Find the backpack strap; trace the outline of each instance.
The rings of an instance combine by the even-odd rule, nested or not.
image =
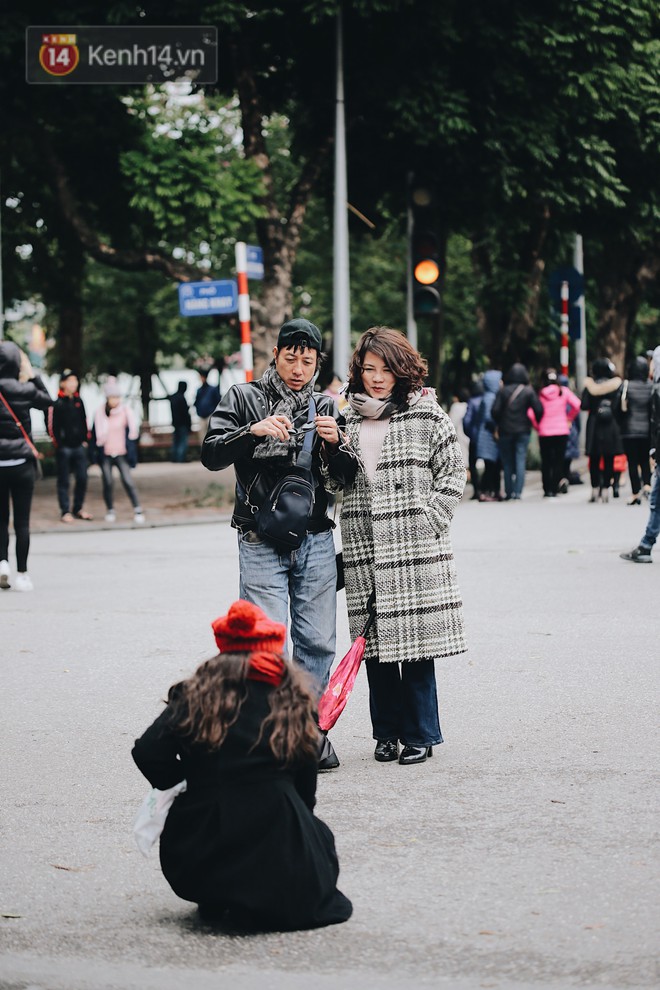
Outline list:
[[[296,460],[296,466],[303,469],[311,472],[312,466],[312,453],[315,431],[311,428],[307,430],[304,438],[302,448]],[[316,415],[316,403],[312,395],[310,397],[307,421],[307,425],[313,423]]]

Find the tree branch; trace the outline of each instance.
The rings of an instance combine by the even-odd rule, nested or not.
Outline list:
[[[151,270],[160,271],[176,281],[185,282],[197,280],[206,280],[212,277],[208,271],[202,271],[194,266],[167,256],[156,250],[148,248],[137,250],[116,249],[102,239],[96,231],[86,221],[74,196],[65,166],[50,144],[44,140],[42,146],[52,172],[57,199],[63,218],[76,235],[86,252],[96,260],[108,266],[127,271],[142,271]]]

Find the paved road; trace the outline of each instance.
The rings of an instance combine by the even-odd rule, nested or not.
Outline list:
[[[135,530],[58,532],[35,535],[31,568],[35,594],[0,593],[3,688],[0,928],[0,989],[5,990],[173,990],[182,986],[244,990],[408,990],[429,987],[451,990],[655,987],[658,901],[654,772],[658,749],[653,716],[657,687],[660,556],[653,567],[625,564],[616,555],[640,536],[647,511],[619,503],[586,505],[586,486],[552,502],[532,488],[521,503],[461,505],[454,526],[454,542],[468,622],[471,653],[438,665],[444,744],[426,765],[407,768],[373,762],[363,674],[333,736],[343,767],[320,780],[318,812],[335,831],[342,868],[340,885],[355,903],[350,923],[321,931],[251,937],[224,936],[201,926],[193,909],[170,893],[155,859],[145,860],[133,845],[130,824],[147,787],[130,760],[131,743],[157,713],[168,686],[213,652],[209,622],[236,597],[237,572],[234,536],[226,523]],[[339,649],[349,646],[342,597]]]

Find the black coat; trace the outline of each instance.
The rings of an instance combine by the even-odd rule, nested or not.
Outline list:
[[[590,457],[618,455],[624,453],[621,435],[617,420],[620,413],[621,390],[622,382],[619,377],[595,380],[587,376],[582,396],[581,409],[589,413],[586,430],[585,451]],[[613,416],[604,422],[598,415],[598,409],[604,400],[610,401]]]
[[[19,382],[18,377],[20,366],[20,349],[14,343],[8,341],[0,343],[0,391],[7,401],[30,439],[31,435],[30,408],[45,410],[52,405],[52,400],[40,377],[36,376],[29,382]],[[23,434],[2,401],[0,401],[0,460],[32,459],[34,455]]]
[[[254,747],[264,718],[269,714],[270,685],[248,680],[247,697],[221,748],[215,751],[189,744],[176,730],[169,705],[136,743],[133,750],[134,761],[153,786],[164,790],[186,778],[188,790],[174,801],[160,839],[160,861],[165,876],[177,896],[216,911],[227,910],[250,918],[263,929],[288,930],[318,927],[347,920],[353,910],[350,902],[336,887],[339,869],[331,830],[313,814],[317,772],[315,761],[287,768],[276,761],[265,738]]]
[[[201,461],[209,470],[219,470],[234,465],[237,482],[232,526],[241,530],[254,530],[254,516],[246,502],[246,493],[251,505],[259,507],[264,503],[278,480],[291,470],[287,464],[275,464],[285,458],[254,459],[252,455],[257,445],[262,439],[249,434],[249,426],[266,418],[270,413],[269,399],[262,380],[251,383],[234,385],[227,392],[211,417],[201,453]],[[312,453],[312,471],[316,484],[314,505],[308,526],[310,532],[327,530],[332,524],[327,517],[328,501],[321,475],[321,440],[315,432]],[[337,452],[329,456],[327,462],[330,477],[340,488],[351,483],[356,475],[358,464],[354,454],[340,448]],[[339,418],[332,397],[314,393],[318,415]],[[307,408],[302,408],[294,419],[294,428],[299,429],[307,421]]]
[[[73,396],[59,395],[48,415],[48,431],[56,448],[62,447],[75,448],[87,442],[89,434],[84,406],[78,392]]]
[[[519,435],[531,432],[531,423],[527,415],[528,409],[532,409],[538,423],[543,418],[544,409],[536,392],[529,383],[529,378],[526,370],[522,364],[515,364],[504,374],[503,385],[495,399],[491,413],[491,417],[498,425],[500,435]]]
[[[652,383],[646,380],[643,381],[632,379],[624,384],[626,409],[624,412],[621,402],[620,429],[622,437],[632,437],[649,438],[650,430],[650,419]]]

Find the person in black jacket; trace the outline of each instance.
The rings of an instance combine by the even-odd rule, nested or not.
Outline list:
[[[652,485],[649,497],[649,516],[645,532],[637,546],[631,550],[619,554],[622,559],[637,563],[652,563],[651,554],[652,550],[660,534],[660,345],[653,352],[653,357],[651,367],[653,378],[650,412],[650,452],[655,462]]]
[[[294,319],[284,324],[279,333],[273,361],[259,381],[231,386],[212,415],[201,453],[202,463],[212,471],[235,465],[236,487],[232,526],[238,530],[240,585],[240,597],[258,605],[275,621],[286,624],[290,607],[293,656],[315,679],[320,694],[325,687],[335,655],[336,621],[336,569],[332,522],[327,515],[327,491],[337,491],[354,479],[358,465],[354,452],[341,441],[333,398],[313,391],[323,343],[318,328],[305,319]],[[259,537],[255,530],[255,513],[266,502],[277,481],[290,471],[302,444],[299,432],[306,422],[312,394],[316,403],[312,459],[315,499],[302,546],[293,553],[283,553]]]
[[[304,930],[344,922],[352,913],[352,904],[337,888],[338,864],[332,831],[313,814],[317,779],[316,757],[319,731],[314,720],[315,693],[305,674],[282,658],[286,635],[286,626],[271,621],[259,608],[245,601],[237,601],[213,625],[219,655],[201,664],[193,675],[170,689],[166,709],[136,743],[131,755],[152,786],[164,791],[185,780],[187,789],[174,800],[160,837],[160,861],[165,878],[179,897],[197,904],[204,919],[248,930]]]
[[[528,417],[528,410],[533,410],[537,423],[542,419],[544,410],[536,392],[530,384],[527,370],[523,364],[516,363],[503,376],[502,387],[496,397],[491,413],[492,419],[498,424],[500,457],[502,462],[505,487],[506,499],[520,500],[524,485],[527,451],[530,439],[531,423]]]
[[[593,503],[598,501],[607,502],[614,477],[614,456],[623,453],[623,445],[617,419],[620,407],[622,379],[615,374],[614,366],[605,358],[599,358],[593,361],[592,375],[585,378],[581,404],[582,410],[589,413],[586,430],[585,450],[589,457],[589,464],[592,488],[592,493],[589,501]]]
[[[72,523],[74,519],[90,520],[94,517],[83,508],[87,488],[88,446],[89,433],[84,405],[79,394],[79,379],[71,369],[66,369],[61,373],[58,396],[48,415],[48,430],[55,448],[57,471],[57,492],[62,523]],[[70,494],[70,477],[73,472],[75,480],[73,503],[73,511],[71,511]]]
[[[173,439],[171,453],[171,460],[175,463],[181,463],[185,462],[191,426],[191,418],[188,403],[185,395],[187,386],[186,381],[179,381],[176,393],[168,396],[171,409],[171,417],[173,429]]]
[[[632,495],[627,504],[640,506],[642,487],[645,494],[650,492],[651,475],[649,454],[650,438],[650,416],[652,383],[648,378],[648,361],[643,355],[631,361],[628,370],[628,378],[623,384],[620,407],[620,430],[627,459],[632,491]]]
[[[30,542],[30,513],[36,474],[36,453],[31,434],[30,408],[45,410],[53,403],[39,375],[35,374],[27,357],[15,343],[0,341],[0,588],[6,590],[12,586],[12,579],[9,561],[9,534],[10,498],[12,503],[16,546],[17,573],[13,585],[19,591],[33,591],[33,584],[27,570],[27,565]]]

